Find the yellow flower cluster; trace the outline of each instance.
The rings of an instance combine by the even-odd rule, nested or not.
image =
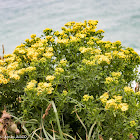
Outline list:
[[[133,120],[131,121],[130,122],[130,126],[132,127],[136,126],[136,122]]]
[[[87,64],[85,65],[94,66],[95,64],[95,60],[90,61],[90,60],[83,59],[82,62],[83,63]]]
[[[96,20],[89,20],[88,23],[89,26],[96,26],[98,23],[98,21]]]
[[[76,37],[81,38],[85,38],[86,36],[86,34],[82,34],[78,33],[77,35],[76,33]]]
[[[68,93],[66,90],[63,90],[62,95],[66,96]]]
[[[100,64],[104,62],[108,64],[110,64],[110,60],[109,60],[108,56],[102,55],[95,55],[95,59],[97,60],[98,64]]]
[[[0,66],[4,66],[5,64],[6,63],[2,60],[0,60]]]
[[[12,56],[8,56],[8,58],[5,54],[4,59],[5,57],[4,61],[9,64],[15,61],[15,54],[12,54]]]
[[[12,79],[19,80],[20,78],[20,76],[13,71],[10,71],[9,73],[9,77]]]
[[[72,22],[68,22],[64,25],[67,27],[70,27],[74,25],[75,23],[75,21],[70,21]]]
[[[115,77],[119,78],[121,75],[121,73],[119,72],[113,72],[110,74],[114,77]]]
[[[52,32],[52,29],[48,28],[44,29],[46,30],[43,30],[44,34],[46,32]]]
[[[17,46],[13,53],[15,54],[19,54],[23,55],[26,54],[26,50],[23,48],[17,48]]]
[[[105,109],[107,110],[113,108],[114,110],[119,109],[116,107],[118,107],[115,101],[115,99],[111,99],[107,101],[106,104]]]
[[[112,83],[114,81],[112,77],[107,77],[105,83],[108,84]]]
[[[60,63],[62,66],[66,66],[67,60],[61,60]]]
[[[126,58],[126,54],[125,56],[124,52],[119,52],[118,54],[118,58],[123,58],[121,59]]]
[[[113,97],[115,100],[115,102],[121,102],[122,100],[122,96],[115,96],[117,95],[113,96]]]
[[[120,102],[119,107],[122,111],[127,111],[129,106],[128,105],[127,103],[121,103]]]
[[[57,43],[62,44],[68,44],[68,41],[70,40],[66,39],[59,39],[58,38]]]
[[[49,59],[53,57],[51,56],[55,55],[51,52],[48,52],[43,54],[44,57]]]
[[[31,80],[27,85],[25,89],[25,90],[29,90],[29,91],[37,87],[36,86],[37,81],[35,80]]]
[[[93,96],[90,96],[86,94],[86,95],[83,96],[83,101],[88,101],[89,99],[93,99]]]
[[[114,42],[115,45],[119,45],[120,46],[121,45],[121,41],[119,40]]]
[[[105,44],[105,48],[107,49],[111,48],[111,44]]]
[[[104,33],[104,30],[100,29],[97,31],[95,32],[97,33]]]
[[[105,109],[107,110],[111,109],[118,110],[116,109],[121,109],[121,111],[127,111],[128,109],[128,104],[126,103],[121,103],[122,101],[122,96],[115,96],[117,95],[113,96],[115,98],[113,99],[106,100],[110,97],[109,96],[107,92],[105,92],[101,97],[100,95],[100,99],[103,104],[105,104]]]
[[[36,70],[36,67],[28,66],[30,67],[27,67],[25,72],[31,72]]]
[[[46,80],[53,81],[55,78],[55,76],[49,75],[46,77]]]
[[[22,68],[18,70],[17,69],[17,73],[20,75],[22,75],[26,72],[26,68]]]
[[[137,92],[133,94],[136,94],[134,95],[140,96],[140,91]]]
[[[7,74],[7,69],[4,67],[0,67],[0,73]]]
[[[124,87],[124,92],[128,94],[134,93],[134,90],[130,87]]]
[[[87,45],[89,45],[93,46],[94,45],[94,41],[93,40],[89,40],[87,43]]]
[[[93,50],[93,53],[98,54],[98,55],[101,54],[101,50],[97,49]]]
[[[74,36],[70,36],[70,38],[69,42],[71,43],[75,43],[80,41],[80,39],[79,38]]]
[[[102,103],[106,103],[108,98],[109,98],[109,96],[108,92],[105,92],[101,97],[100,95],[100,99]]]
[[[80,47],[79,50],[81,53],[87,53],[93,51],[93,49],[89,47],[90,48]]]
[[[64,69],[62,68],[56,68],[55,70],[55,74],[58,75],[59,75],[59,74],[64,72]]]
[[[18,68],[18,62],[14,62],[12,63],[7,66],[7,70],[14,70]]]
[[[48,36],[46,36],[46,40],[43,41],[44,44],[44,41],[46,42],[47,39],[47,43],[49,40],[50,42],[54,42],[54,39],[53,36],[50,36],[48,35]],[[42,42],[42,41],[41,42]]]
[[[112,54],[110,53],[105,53],[105,57],[106,55],[111,61],[112,57]]]
[[[0,84],[7,84],[8,83],[8,79],[4,78],[4,75],[2,74],[0,74]]]
[[[47,94],[51,94],[54,89],[55,88],[53,88],[51,83],[44,82],[40,82],[39,84],[38,82],[37,93],[38,96],[43,93]]]
[[[36,34],[31,34],[31,38],[34,39],[36,36]]]

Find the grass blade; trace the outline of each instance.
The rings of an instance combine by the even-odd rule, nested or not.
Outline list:
[[[75,112],[77,116],[77,117],[81,123],[84,128],[85,128],[86,134],[86,140],[88,139],[87,134],[87,129],[83,122],[78,115],[76,111],[76,105],[75,107]]]
[[[96,122],[93,122],[95,123],[91,126],[88,137],[88,140],[90,140],[91,135],[94,127],[96,124]]]
[[[45,136],[47,140],[50,140],[44,127],[43,122],[42,123],[42,128]]]
[[[56,118],[59,131],[61,140],[65,139],[63,137],[63,136],[61,128],[60,123],[58,116],[57,110],[55,105],[53,101],[51,101],[54,111]]]

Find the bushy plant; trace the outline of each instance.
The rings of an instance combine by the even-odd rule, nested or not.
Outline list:
[[[112,138],[118,140],[128,140],[130,135],[138,136],[139,119],[140,103],[139,105],[140,97],[140,92],[135,93],[131,87],[131,82],[134,80],[138,81],[138,72],[137,70],[140,63],[140,56],[131,48],[122,46],[121,41],[111,42],[102,40],[104,31],[102,29],[96,30],[98,20],[89,20],[88,22],[80,23],[70,22],[66,23],[61,32],[47,28],[42,32],[45,34],[37,38],[35,34],[31,34],[31,39],[26,39],[24,43],[16,47],[13,53],[4,56],[4,61],[0,59],[0,79],[1,107],[5,105],[18,116],[22,116],[24,120],[37,119],[39,123],[34,125],[39,126],[40,122],[40,118],[49,104],[53,100],[57,108],[61,123],[63,132],[69,133],[74,136],[78,134],[85,140],[85,131],[76,116],[75,112],[77,112],[89,131],[91,125],[95,124],[93,130],[95,139],[103,138],[106,139]],[[57,132],[57,126],[53,110],[50,110],[47,117],[44,120],[46,129],[51,129],[53,123],[55,129]],[[30,131],[33,131],[35,126],[28,126]]]

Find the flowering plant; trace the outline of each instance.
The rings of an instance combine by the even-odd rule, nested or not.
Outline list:
[[[50,101],[54,100],[63,126],[62,131],[65,132],[73,134],[71,135],[81,134],[81,137],[85,138],[85,133],[77,119],[74,112],[77,111],[82,121],[86,124],[88,129],[95,123],[94,130],[93,128],[95,140],[101,137],[107,139],[112,138],[117,140],[124,139],[128,139],[130,135],[138,136],[139,119],[140,103],[140,96],[139,92],[134,92],[131,87],[131,82],[134,80],[138,81],[138,74],[137,69],[140,62],[140,56],[131,48],[123,47],[120,41],[112,42],[102,40],[104,31],[100,29],[96,30],[98,20],[90,20],[83,23],[79,22],[80,23],[70,22],[66,23],[61,32],[47,28],[42,32],[45,34],[37,38],[35,34],[31,34],[31,39],[26,39],[24,43],[16,47],[13,53],[4,56],[4,60],[0,60],[0,79],[1,107],[5,104],[8,106],[9,110],[13,109],[15,114],[22,117],[27,120],[35,118],[40,122],[39,116],[42,115]],[[54,114],[51,109],[45,121],[46,128],[51,128],[52,122],[56,131],[57,127],[55,124]],[[33,124],[31,124],[30,130],[34,129]]]

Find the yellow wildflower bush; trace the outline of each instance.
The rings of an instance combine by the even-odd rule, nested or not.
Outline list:
[[[136,120],[140,121],[139,116],[140,101],[139,92],[134,93],[134,92],[130,85],[133,80],[138,81],[138,74],[137,70],[140,63],[140,56],[131,48],[127,48],[122,45],[121,41],[116,41],[114,42],[102,40],[104,31],[101,29],[97,30],[98,20],[88,20],[90,21],[78,22],[71,21],[65,24],[61,31],[54,31],[49,28],[43,29],[43,35],[38,38],[36,34],[32,34],[29,38],[25,39],[25,42],[16,47],[12,54],[4,55],[4,59],[0,60],[0,95],[1,109],[6,104],[8,110],[12,110],[16,114],[13,114],[27,120],[35,119],[39,122],[35,125],[39,127],[39,124],[42,112],[44,112],[52,99],[56,104],[61,121],[66,123],[63,126],[63,132],[72,131],[70,132],[73,136],[76,134],[82,134],[81,138],[85,139],[85,133],[73,112],[77,111],[77,112],[81,119],[90,130],[90,125],[96,124],[94,129],[96,138],[101,134],[105,140],[110,138],[117,139],[128,139],[129,134],[133,133],[136,138],[138,134],[137,125],[131,120]],[[58,130],[52,109],[44,121],[45,128],[52,129],[52,123],[56,132]],[[28,123],[29,132],[35,131],[33,125]],[[20,96],[21,102],[17,100]]]

